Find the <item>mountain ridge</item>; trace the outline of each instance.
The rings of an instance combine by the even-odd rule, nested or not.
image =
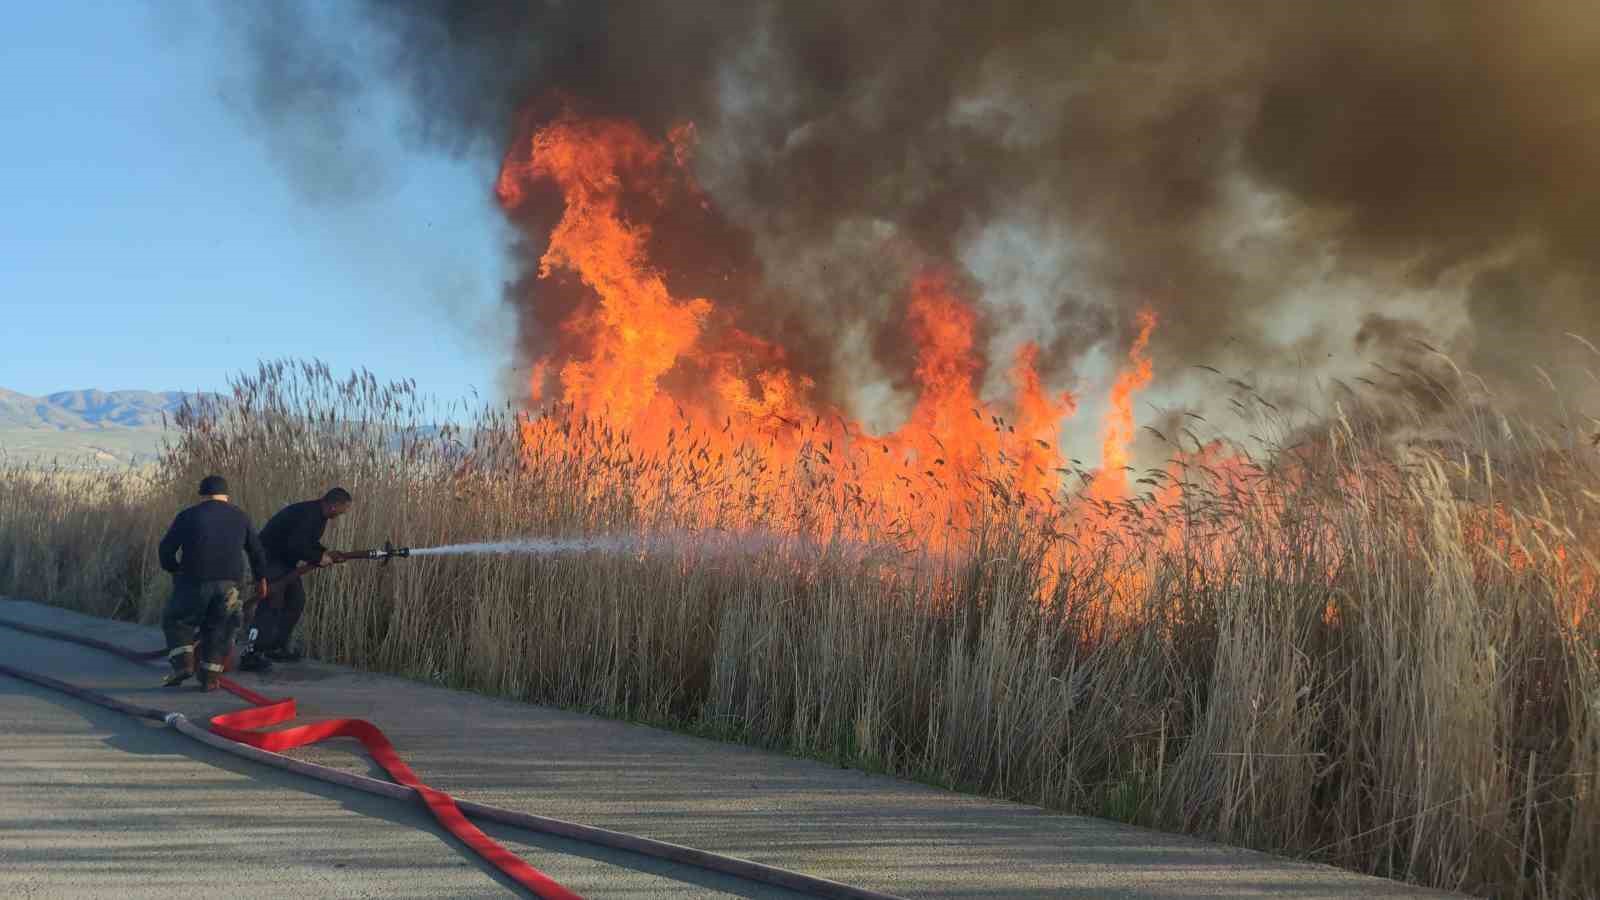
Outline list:
[[[186,401],[202,401],[206,405],[228,405],[228,395],[208,392],[79,389],[34,396],[0,387],[0,468],[12,463],[99,467],[144,464],[156,460],[175,414]],[[436,435],[440,425],[405,428],[405,434],[418,437]],[[402,438],[397,434],[390,436],[397,449]]]
[[[186,400],[218,398],[218,394],[176,391],[121,390],[107,391],[94,388],[60,391],[44,395],[30,395],[0,387],[0,429],[38,429],[62,431],[77,431],[162,429],[164,416],[170,418]]]
[[[176,391],[122,390],[107,391],[95,388],[58,391],[44,395],[31,395],[0,387],[0,465],[50,463],[93,467],[139,465],[152,461],[160,451],[164,426],[187,399],[221,399],[220,394]]]

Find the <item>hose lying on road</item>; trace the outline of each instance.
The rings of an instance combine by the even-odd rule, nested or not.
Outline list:
[[[422,801],[446,829],[507,875],[541,898],[576,898],[574,894],[499,845],[466,819],[466,815],[564,838],[674,862],[819,897],[898,900],[890,895],[755,862],[643,837],[453,798],[420,782],[379,728],[365,721],[352,719],[328,720],[270,733],[250,730],[288,721],[297,715],[293,697],[275,701],[223,677],[220,684],[254,707],[213,717],[208,731],[179,713],[135,705],[70,683],[0,663],[0,673],[63,692],[85,701],[132,716],[159,721],[192,738],[225,752],[329,783],[405,801]],[[274,752],[340,736],[360,739],[374,759],[400,783],[391,783],[311,763]],[[46,638],[78,643],[140,663],[166,656],[165,651],[136,651],[82,636],[0,618],[0,626]]]

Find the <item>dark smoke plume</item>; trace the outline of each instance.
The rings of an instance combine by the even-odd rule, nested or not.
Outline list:
[[[1270,368],[1357,354],[1391,364],[1411,351],[1399,334],[1426,340],[1487,377],[1523,381],[1566,330],[1600,337],[1600,18],[1585,1],[1415,0],[1381,4],[1263,0],[1217,4],[1128,0],[819,0],[808,2],[372,2],[365,14],[383,63],[363,72],[411,99],[406,137],[448,152],[500,155],[522,125],[519,112],[547,110],[559,91],[588,113],[632,119],[656,136],[685,119],[698,126],[695,172],[714,202],[718,223],[659,248],[675,292],[712,295],[756,335],[781,336],[830,395],[847,396],[867,377],[903,375],[896,311],[911,271],[932,263],[962,268],[992,312],[994,340],[1041,339],[1054,377],[1066,379],[1087,349],[1123,347],[1134,309],[1150,305],[1162,318],[1152,349],[1160,373],[1202,363]],[[302,102],[347,91],[345,67],[307,62],[307,54],[338,43],[282,31],[296,25],[276,12],[249,19],[266,108],[332,116],[336,124],[295,123],[314,132],[351,128],[345,107]],[[561,290],[526,279],[512,290],[530,347],[548,339],[540,292]],[[549,212],[528,212],[524,255],[537,259]],[[854,326],[869,337],[845,347],[835,336]]]

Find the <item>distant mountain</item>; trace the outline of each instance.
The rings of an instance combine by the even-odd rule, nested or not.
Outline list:
[[[186,399],[201,395],[179,392],[158,392],[131,390],[107,392],[93,389],[57,392],[41,397],[30,396],[0,388],[0,428],[44,428],[70,430],[125,428],[136,429],[161,428],[163,414],[170,418]]]
[[[0,460],[33,462],[55,460],[76,464],[136,464],[152,458],[160,446],[163,416],[169,421],[185,400],[203,395],[179,392],[75,390],[34,397],[0,388]]]
[[[165,434],[162,426],[164,414],[169,426],[186,399],[228,404],[224,395],[175,392],[75,390],[34,397],[0,388],[0,468],[9,463],[60,463],[71,467],[138,465],[155,460]],[[404,438],[427,439],[438,435],[439,426],[423,426],[407,430],[405,435],[390,433],[391,449],[398,451]],[[459,436],[463,444],[470,443],[471,435],[466,432]],[[346,427],[359,428],[357,423],[346,423]]]

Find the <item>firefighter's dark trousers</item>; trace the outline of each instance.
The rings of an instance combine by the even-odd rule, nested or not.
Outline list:
[[[300,577],[291,577],[274,584],[267,600],[256,609],[252,617],[255,633],[252,650],[261,653],[286,649],[304,610],[306,599],[303,582]],[[293,570],[294,566],[273,560],[268,562],[267,577],[275,581]]]
[[[164,612],[162,624],[174,670],[183,671],[188,653],[192,652],[198,669],[214,677],[224,670],[243,611],[238,583],[231,581],[195,581],[179,577],[174,581],[174,590]]]

